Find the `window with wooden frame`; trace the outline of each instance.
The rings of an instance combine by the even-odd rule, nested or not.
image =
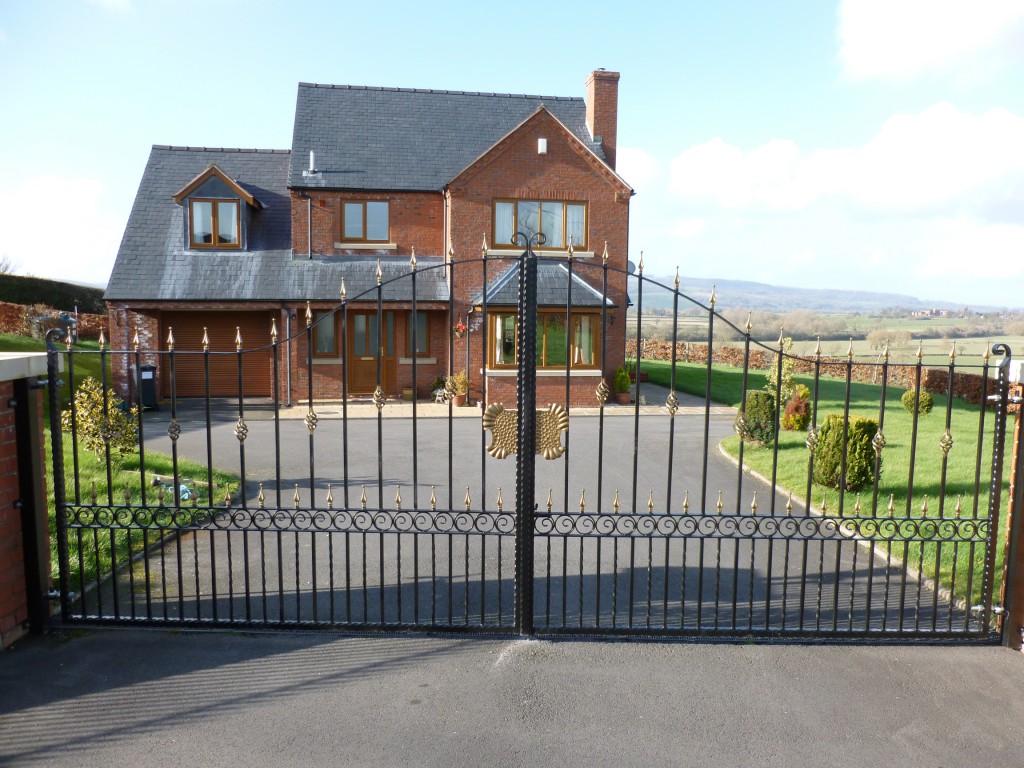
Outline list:
[[[570,370],[596,369],[600,364],[600,314],[591,312],[573,312],[569,319],[572,331],[570,342],[567,350],[566,315],[564,311],[553,310],[549,311],[539,310],[537,317],[536,361],[538,368],[555,369],[566,369],[567,353]],[[488,316],[489,333],[488,354],[488,366],[495,369],[514,368],[517,364],[516,313],[497,312]]]
[[[519,232],[530,234],[542,232],[546,240],[539,250],[566,250],[570,241],[575,249],[587,250],[587,203],[576,201],[509,200],[495,200],[493,207],[492,247],[497,248],[512,247],[512,237]]]
[[[191,248],[240,248],[240,221],[239,200],[192,198],[189,202],[189,240]]]
[[[341,217],[340,240],[344,242],[362,243],[389,242],[389,203],[385,201],[352,201],[344,200],[341,205]]]
[[[338,344],[338,339],[336,331],[336,313],[328,311],[315,311],[313,315],[312,333],[313,337],[313,357],[339,357]]]
[[[413,348],[413,331],[414,323],[412,311],[408,313],[406,323],[406,348],[408,357],[429,357],[431,348],[430,341],[430,322],[429,313],[417,310],[415,318],[415,352]]]

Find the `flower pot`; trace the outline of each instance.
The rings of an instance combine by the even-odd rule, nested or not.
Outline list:
[[[452,396],[452,403],[454,407],[461,407],[465,406],[466,402],[467,396],[466,394],[456,394]]]
[[[628,405],[631,401],[632,397],[632,393],[628,391],[624,392],[615,392],[615,399],[617,404],[624,405]]]

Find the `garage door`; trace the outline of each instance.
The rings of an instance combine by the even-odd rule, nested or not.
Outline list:
[[[201,352],[204,326],[207,330],[211,352],[235,352],[236,329],[240,330],[244,349],[262,347],[270,343],[270,331],[273,312],[179,312],[162,314],[162,338],[166,339],[169,328],[173,328],[176,352]],[[243,394],[247,397],[267,397],[272,395],[272,360],[270,348],[243,353]],[[204,355],[181,354],[175,356],[176,393],[178,397],[205,397]],[[238,397],[238,363],[236,355],[210,354],[210,395],[220,397]],[[165,398],[170,396],[170,370],[166,368],[162,377]]]

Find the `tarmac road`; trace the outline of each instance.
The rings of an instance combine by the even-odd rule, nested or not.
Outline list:
[[[499,640],[483,638],[309,634],[192,633],[124,630],[76,631],[67,636],[27,640],[0,655],[0,764],[7,766],[297,766],[537,767],[615,766],[838,768],[1012,766],[1021,764],[1024,663],[1020,655],[997,647],[821,646]]]

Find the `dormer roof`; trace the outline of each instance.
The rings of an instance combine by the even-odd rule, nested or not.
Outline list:
[[[217,177],[226,184],[229,188],[249,205],[255,208],[263,208],[262,203],[247,189],[231,178],[215,163],[211,163],[206,169],[197,175],[173,196],[174,202],[179,205],[194,191],[211,178]]]

